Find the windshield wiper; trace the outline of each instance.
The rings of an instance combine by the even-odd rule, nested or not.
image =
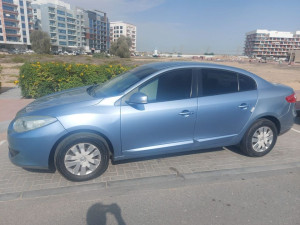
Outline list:
[[[95,84],[91,85],[91,86],[86,89],[88,90],[86,90],[89,95],[92,96],[94,95],[94,92],[97,86],[98,88],[99,84]]]

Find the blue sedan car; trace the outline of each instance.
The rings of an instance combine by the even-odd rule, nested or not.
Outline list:
[[[277,141],[277,136],[287,131],[292,127],[296,114],[294,109],[296,98],[294,91],[289,87],[283,85],[270,83],[256,75],[241,69],[221,65],[186,62],[170,62],[149,64],[136,68],[117,77],[103,84],[66,90],[37,99],[19,112],[8,128],[9,156],[12,162],[21,167],[45,169],[50,168],[55,168],[69,180],[78,181],[88,180],[99,176],[107,169],[110,157],[114,161],[145,156],[228,146],[237,144],[247,156],[261,157],[271,151]]]

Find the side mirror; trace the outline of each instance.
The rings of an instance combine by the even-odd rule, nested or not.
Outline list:
[[[126,102],[129,104],[146,104],[148,103],[148,99],[147,95],[143,94],[145,93],[138,92],[136,93],[135,93],[132,95],[131,96],[129,100],[129,101]]]

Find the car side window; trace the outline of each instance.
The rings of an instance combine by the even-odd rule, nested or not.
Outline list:
[[[256,90],[257,88],[256,83],[252,78],[245,75],[239,74],[238,73],[239,85],[239,91],[245,91]]]
[[[215,69],[202,69],[199,83],[200,85],[200,94],[202,91],[202,96],[208,96],[224,94],[238,92],[238,80],[237,73],[232,72],[223,70]]]
[[[176,70],[169,71],[164,73],[158,77],[150,81],[145,84],[140,86],[139,91],[147,95],[149,103],[154,102],[159,102],[186,99],[191,97],[192,83],[192,69],[180,69]]]

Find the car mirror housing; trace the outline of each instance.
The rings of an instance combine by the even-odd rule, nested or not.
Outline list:
[[[129,104],[147,104],[148,102],[148,96],[141,92],[136,92],[138,93],[135,93],[132,95],[131,96],[128,102],[127,100],[128,105]]]

